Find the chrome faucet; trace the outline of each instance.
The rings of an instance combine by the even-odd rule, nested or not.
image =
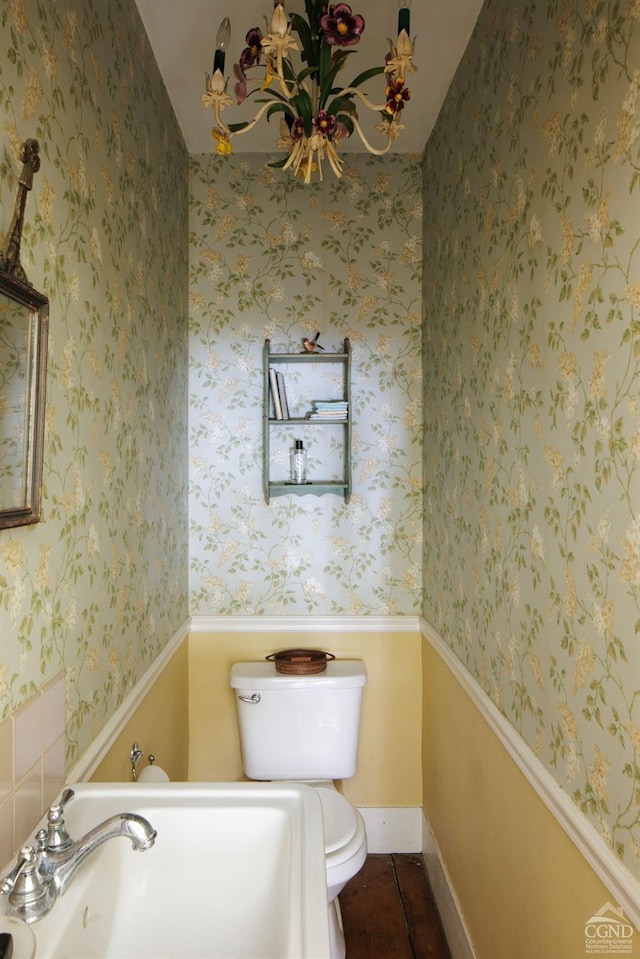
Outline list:
[[[18,916],[28,922],[35,922],[49,912],[57,898],[63,895],[80,865],[101,845],[112,838],[123,836],[129,839],[134,850],[144,851],[153,846],[157,833],[144,817],[131,813],[121,813],[110,817],[74,842],[67,832],[63,817],[64,806],[75,794],[69,789],[64,792],[60,802],[49,809],[47,829],[40,829],[36,835],[37,850],[32,847],[24,847],[21,851],[21,859],[10,875],[0,882],[0,893],[9,894],[9,914]]]
[[[107,819],[92,829],[80,839],[74,842],[66,830],[63,817],[64,806],[73,796],[73,790],[66,790],[59,804],[51,807],[48,812],[48,828],[40,830],[36,835],[40,855],[39,868],[40,874],[51,882],[58,896],[62,896],[79,866],[102,844],[112,838],[123,836],[130,839],[133,849],[137,851],[145,851],[153,845],[157,834],[149,822],[144,817],[131,813],[119,813]]]

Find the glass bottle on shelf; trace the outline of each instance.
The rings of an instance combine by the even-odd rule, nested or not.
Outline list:
[[[295,484],[301,484],[306,483],[307,463],[307,453],[304,448],[302,439],[296,439],[293,449],[291,451],[291,482]]]

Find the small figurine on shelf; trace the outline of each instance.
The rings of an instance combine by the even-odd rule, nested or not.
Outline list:
[[[324,352],[324,348],[318,342],[320,334],[319,330],[311,341],[308,337],[303,338],[303,346],[305,352],[313,353],[319,350]]]

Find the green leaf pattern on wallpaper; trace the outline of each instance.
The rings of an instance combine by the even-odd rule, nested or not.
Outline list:
[[[380,159],[351,155],[342,180],[307,186],[270,168],[265,157],[222,159],[216,155],[191,158],[191,314],[190,483],[191,600],[193,614],[416,614],[420,609],[422,496],[421,417],[421,182],[419,159],[404,156]],[[301,350],[303,337],[319,330],[324,348],[337,351],[348,336],[353,346],[353,494],[347,506],[339,496],[285,496],[263,503],[261,470],[262,344],[268,336],[274,350]],[[307,410],[317,397],[298,366],[287,368],[287,389],[298,410]],[[319,432],[308,433],[309,473],[324,468]],[[331,458],[339,441],[332,439],[325,454]]]
[[[42,165],[27,206],[22,261],[30,280],[50,297],[50,328],[42,524],[0,535],[0,715],[5,716],[63,666],[66,672],[68,761],[79,757],[187,616],[186,474],[177,464],[186,463],[187,293],[187,156],[178,131],[135,7],[126,0],[100,4],[85,0],[42,5],[32,0],[11,0],[0,13],[0,118],[2,125],[1,182],[4,231],[15,195],[20,143],[29,135],[40,141]]]
[[[636,2],[508,2],[489,0],[426,153],[425,178],[426,442],[425,614],[594,825],[636,874],[640,872],[640,333],[640,5]]]

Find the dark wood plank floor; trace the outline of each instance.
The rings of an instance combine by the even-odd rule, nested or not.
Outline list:
[[[347,959],[447,959],[451,958],[421,855],[406,854],[368,855],[365,866],[348,884],[340,895],[340,899],[347,949]]]

